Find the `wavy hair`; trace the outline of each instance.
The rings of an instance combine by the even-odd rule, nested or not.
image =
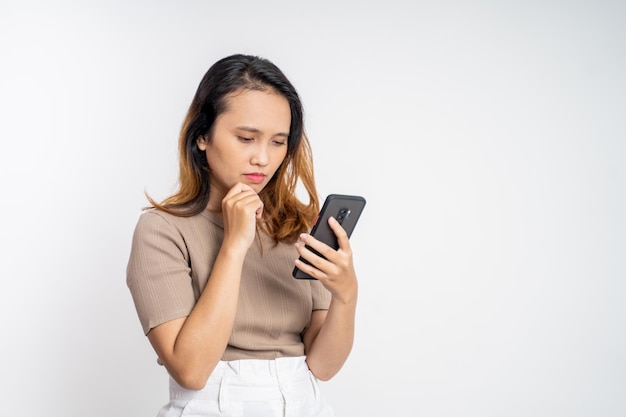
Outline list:
[[[221,59],[210,67],[200,82],[182,125],[178,143],[179,161],[179,178],[177,191],[159,203],[146,194],[151,206],[145,209],[155,208],[174,215],[186,217],[197,215],[205,209],[208,203],[211,190],[210,183],[210,171],[205,153],[198,148],[197,141],[201,136],[211,137],[210,133],[216,118],[227,110],[229,94],[242,90],[272,91],[285,97],[290,106],[291,118],[286,157],[277,171],[259,195],[264,204],[264,218],[260,225],[275,241],[294,241],[300,233],[308,231],[312,227],[319,209],[319,202],[314,177],[313,160],[310,145],[304,130],[303,109],[298,93],[280,69],[267,59],[250,55],[236,54]],[[300,201],[295,194],[299,180],[309,196],[307,203]]]

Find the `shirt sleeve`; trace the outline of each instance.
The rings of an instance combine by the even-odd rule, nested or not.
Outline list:
[[[188,316],[195,305],[195,298],[191,278],[189,257],[185,242],[179,231],[160,213],[154,210],[141,214],[133,234],[131,249],[127,270],[127,281],[141,325],[145,334],[158,325],[174,319]]]
[[[313,303],[312,308],[314,310],[328,310],[330,305],[331,297],[331,293],[317,280],[310,280],[311,290]]]

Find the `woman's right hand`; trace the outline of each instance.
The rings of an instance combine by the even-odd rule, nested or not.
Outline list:
[[[231,188],[222,201],[222,213],[224,225],[224,245],[246,251],[248,250],[254,240],[256,232],[256,224],[257,220],[261,219],[263,210],[263,203],[257,193],[249,186],[243,183],[237,183]]]

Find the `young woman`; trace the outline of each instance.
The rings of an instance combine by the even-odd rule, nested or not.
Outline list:
[[[349,240],[344,230],[333,218],[328,222],[341,244],[336,251],[308,235],[319,209],[310,149],[303,125],[303,110],[298,93],[279,68],[266,59],[247,55],[234,55],[219,60],[206,73],[198,87],[183,124],[179,140],[180,171],[178,192],[158,203],[149,197],[151,205],[140,217],[134,232],[126,279],[143,329],[170,378],[170,402],[160,410],[159,416],[332,416],[332,411],[319,393],[318,380],[328,380],[340,370],[352,348],[357,297],[357,282]],[[291,274],[295,265],[317,280],[295,280]],[[301,183],[309,196],[307,203],[296,198],[296,184]],[[321,253],[324,258],[305,248],[305,244]],[[300,255],[312,265],[298,261]]]

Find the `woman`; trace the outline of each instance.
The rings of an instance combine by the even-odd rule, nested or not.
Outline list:
[[[333,414],[320,395],[317,381],[331,379],[342,367],[352,348],[357,297],[357,282],[349,240],[343,228],[332,218],[329,223],[341,246],[335,251],[308,234],[319,209],[309,145],[304,131],[302,106],[297,92],[279,68],[266,59],[245,55],[234,55],[219,60],[204,74],[183,123],[179,141],[180,170],[178,191],[160,203],[148,197],[152,205],[140,216],[134,233],[126,277],[144,332],[170,376],[170,402],[160,410],[159,416],[209,416],[225,414],[240,416],[329,416]],[[296,280],[291,275],[294,265],[317,280]],[[309,197],[305,204],[296,197],[296,185],[301,182]],[[305,244],[323,254],[324,259],[306,248]],[[297,260],[301,256],[312,265]]]

